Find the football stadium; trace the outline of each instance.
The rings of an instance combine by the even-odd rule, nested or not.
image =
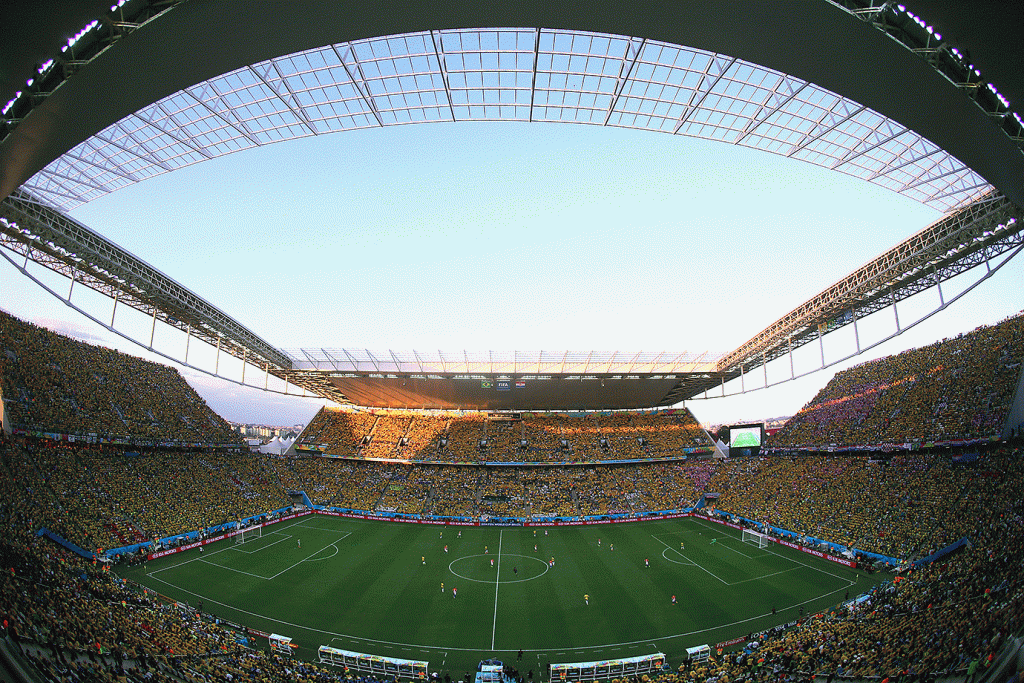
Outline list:
[[[1014,258],[1024,248],[1024,125],[1011,101],[972,60],[969,50],[912,8],[889,0],[728,1],[647,5],[595,2],[586,11],[545,4],[121,0],[95,10],[32,74],[0,116],[0,681],[614,682],[727,683],[732,681],[1017,681],[1024,670],[1024,314]],[[637,309],[679,319],[693,337],[731,340],[729,351],[640,351],[651,348],[642,323],[634,351],[372,350],[329,346],[334,317],[386,339],[423,324],[317,266],[316,225],[301,237],[300,263],[314,279],[255,274],[289,293],[299,321],[269,316],[256,326],[233,315],[264,295],[249,284],[224,300],[218,280],[232,280],[183,225],[176,252],[155,227],[168,211],[158,191],[143,195],[132,229],[155,245],[151,264],[114,240],[115,225],[85,224],[88,208],[208,167],[274,148],[279,163],[314,164],[311,139],[358,147],[363,132],[405,135],[410,164],[417,131],[509,124],[529,133],[547,122],[653,138],[670,156],[711,149],[793,161],[927,211],[928,224],[902,223],[883,251],[820,287],[794,259],[792,308],[768,284],[705,294],[730,322],[723,328],[680,305],[709,257],[680,248],[671,296],[617,276]],[[382,289],[403,289],[442,321],[446,310],[472,327],[514,328],[516,281],[537,278],[490,254],[498,264],[463,269],[512,285],[478,297],[457,274],[438,292],[424,273],[376,264]],[[224,386],[317,410],[285,451],[253,449],[197,387]],[[784,421],[778,413],[713,425],[701,412],[714,401],[812,386]],[[35,312],[54,302],[99,335],[97,344],[49,329]],[[997,285],[1014,311],[965,328],[952,326],[956,306],[984,309]],[[208,261],[212,297],[158,269]],[[435,209],[444,193],[424,195],[412,176],[395,176],[405,202]],[[919,330],[945,330],[921,343],[904,343]],[[320,346],[285,347],[267,340],[296,338]],[[220,201],[239,214],[225,177]],[[525,337],[550,350],[562,337]],[[639,239],[656,257],[671,246]]]

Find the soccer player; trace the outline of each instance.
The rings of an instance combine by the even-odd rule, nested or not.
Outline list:
[[[537,552],[538,552],[538,547],[536,543],[534,546],[534,551]]]
[[[614,545],[612,542],[610,545],[610,551],[614,551]]]
[[[488,546],[485,545],[485,554],[487,554],[489,553]]]
[[[494,567],[494,561],[492,558],[490,561],[491,567]]]
[[[712,544],[716,544],[717,542],[717,538],[712,538],[710,543]]]
[[[537,533],[535,528],[533,531],[533,536],[536,537]]]
[[[671,597],[671,604],[675,605],[677,602],[676,596],[673,594]]]
[[[453,587],[453,598],[457,597],[457,587]]]
[[[425,564],[425,556],[421,556],[421,562],[424,566]]]
[[[518,571],[517,566],[514,566],[513,570],[514,574],[518,575]]]
[[[648,569],[649,567],[649,558],[645,558],[645,565]]]
[[[597,542],[597,543],[600,548],[601,544],[601,539],[599,538],[598,537]]]
[[[447,553],[449,552],[448,547],[448,545],[445,545],[444,548],[444,552]]]
[[[297,549],[301,549],[301,539],[297,539]]]
[[[461,538],[461,528],[458,532],[457,537],[460,538]]]
[[[545,529],[544,534],[546,536],[548,535],[548,531],[549,530]]]
[[[444,592],[444,582],[441,582],[440,585],[440,589],[443,594]]]
[[[587,594],[584,595],[585,604],[588,605],[589,605],[589,595]]]
[[[682,540],[680,543],[680,551],[684,551],[685,549],[684,543]]]
[[[440,531],[439,534],[439,538],[442,538],[443,540],[443,531]]]

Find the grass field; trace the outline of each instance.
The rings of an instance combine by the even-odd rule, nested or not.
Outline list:
[[[544,672],[549,662],[587,661],[665,652],[676,666],[687,647],[725,640],[793,620],[802,606],[805,613],[825,609],[867,590],[872,583],[863,573],[773,544],[765,550],[741,542],[738,531],[694,518],[622,524],[548,528],[449,527],[355,520],[315,514],[264,528],[262,536],[237,545],[232,539],[149,562],[122,573],[170,597],[203,606],[204,611],[255,628],[292,637],[302,658],[315,659],[319,645],[430,662],[430,670],[459,676],[487,656],[514,661],[520,648],[525,652],[520,671]]]

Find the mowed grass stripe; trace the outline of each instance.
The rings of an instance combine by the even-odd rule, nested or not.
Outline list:
[[[807,612],[838,603],[856,575],[851,570],[775,545],[768,551],[740,542],[737,531],[691,519],[595,526],[540,529],[481,527],[459,527],[373,522],[316,515],[289,526],[267,527],[263,535],[234,550],[229,541],[210,545],[201,557],[195,550],[151,562],[147,571],[168,584],[150,583],[157,591],[195,603],[195,593],[230,607],[205,604],[206,610],[257,628],[295,637],[302,655],[313,659],[320,644],[384,655],[447,662],[444,670],[457,674],[493,653],[508,660],[519,648],[532,653],[532,664],[637,655],[654,647],[677,657],[688,647],[763,629],[794,618],[803,602]],[[126,570],[145,584],[142,570]],[[728,586],[708,572],[737,582]],[[553,555],[556,566],[548,571],[545,564]],[[500,574],[495,613],[495,582]],[[686,550],[679,554],[679,540],[685,541]],[[854,593],[868,589],[863,580]]]

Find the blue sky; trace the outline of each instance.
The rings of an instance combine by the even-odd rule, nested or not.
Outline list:
[[[278,347],[463,350],[729,351],[779,317],[865,262],[939,218],[935,211],[876,186],[801,162],[738,147],[653,133],[563,124],[463,123],[417,125],[351,132],[277,144],[216,159],[121,190],[74,210],[73,216],[203,296]],[[1023,309],[1024,266],[1018,258],[955,305],[906,334],[838,368],[998,321]],[[145,352],[86,320],[0,261],[0,306],[23,318],[145,356]],[[286,424],[308,420],[320,403],[246,389],[184,369],[183,373],[217,411],[229,419]],[[686,403],[703,422],[740,421],[794,413],[827,382],[834,368],[795,382],[738,397]],[[862,321],[861,345],[888,334],[895,321],[890,310]],[[938,303],[935,290],[899,306],[904,326]],[[73,300],[107,320],[111,302],[78,287]],[[856,347],[850,329],[829,337],[825,355],[842,358]],[[149,322],[119,307],[119,325],[148,341]],[[156,347],[180,356],[184,337],[158,328]],[[797,373],[820,362],[817,346],[797,358]],[[212,369],[212,355],[193,346],[189,359]],[[787,361],[768,367],[771,382],[789,374]],[[67,284],[37,268],[33,272],[66,294]],[[240,367],[222,359],[219,371],[240,378]],[[947,300],[967,284],[954,281],[943,287]],[[248,368],[247,380],[262,386],[262,375]]]

